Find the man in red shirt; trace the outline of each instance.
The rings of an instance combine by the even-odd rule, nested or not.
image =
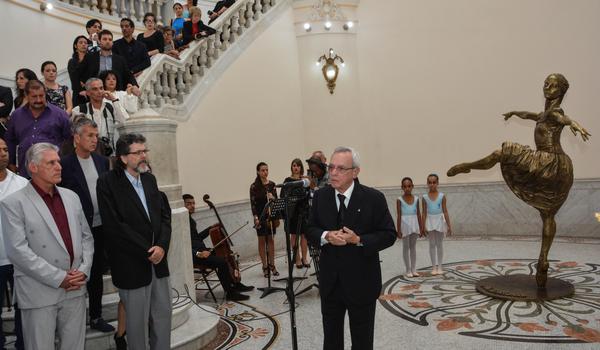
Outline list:
[[[0,203],[0,207],[3,229],[10,234],[4,237],[7,256],[14,266],[15,301],[21,310],[23,332],[26,349],[42,349],[55,342],[55,336],[59,338],[60,349],[84,349],[86,304],[85,299],[86,281],[90,273],[94,248],[92,235],[86,219],[78,196],[73,191],[55,186],[61,181],[61,167],[57,147],[49,143],[38,143],[31,146],[26,153],[26,167],[31,176],[31,182],[21,190],[9,196]]]

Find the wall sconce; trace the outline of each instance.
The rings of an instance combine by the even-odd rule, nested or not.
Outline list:
[[[345,66],[344,59],[343,61],[342,57],[335,54],[332,48],[330,48],[327,55],[323,55],[317,60],[317,65],[322,65],[322,72],[325,79],[331,95],[332,94],[336,85],[336,81],[338,76],[339,68],[335,62],[340,62],[342,66]]]

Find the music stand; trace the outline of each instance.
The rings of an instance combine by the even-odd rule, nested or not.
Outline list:
[[[269,263],[269,246],[268,239],[265,239],[265,251],[267,263],[267,274],[268,286],[261,288],[256,289],[262,292],[261,299],[267,296],[272,293],[280,291],[286,291],[286,288],[275,287],[271,286],[271,271]],[[273,201],[269,201],[264,207],[259,220],[261,222],[266,218],[264,217],[269,216],[266,221],[268,223],[269,220],[276,218],[276,214],[274,214],[272,210],[270,216],[268,215],[269,209],[273,208]],[[272,231],[271,232],[271,236],[273,236]]]

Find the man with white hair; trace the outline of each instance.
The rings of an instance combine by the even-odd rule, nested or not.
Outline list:
[[[384,196],[381,192],[361,184],[356,180],[360,170],[358,155],[351,147],[338,147],[334,151],[328,166],[330,186],[322,188],[314,194],[307,232],[307,237],[313,245],[321,246],[320,263],[320,285],[321,307],[323,322],[324,350],[344,349],[344,320],[346,311],[348,311],[352,344],[352,349],[368,350],[373,348],[375,311],[376,301],[380,294],[382,285],[379,251],[392,246],[396,239],[396,230]]]
[[[36,143],[26,151],[26,167],[31,176],[31,180],[27,186],[3,200],[0,204],[2,227],[3,232],[11,232],[3,236],[7,255],[14,266],[15,300],[21,310],[25,349],[54,349],[55,337],[59,338],[59,349],[84,349],[86,302],[85,304],[86,280],[90,273],[93,253],[93,239],[78,197],[73,191],[55,186],[61,181],[61,166],[57,147],[49,143]]]

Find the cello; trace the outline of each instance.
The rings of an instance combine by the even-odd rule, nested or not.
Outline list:
[[[230,248],[234,245],[229,236],[226,230],[215,206],[210,200],[210,196],[206,193],[203,197],[203,201],[213,210],[218,220],[218,223],[213,225],[209,228],[209,233],[213,245],[213,249],[216,255],[224,258],[228,265],[231,278],[234,283],[239,283],[241,280],[241,276],[239,266],[239,255]]]

